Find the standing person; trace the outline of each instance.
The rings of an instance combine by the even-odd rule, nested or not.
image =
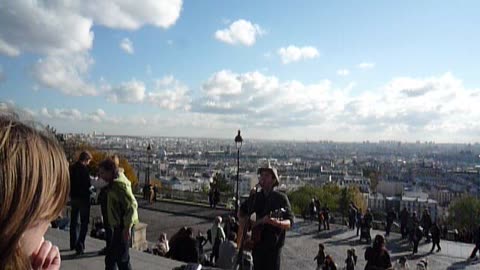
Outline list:
[[[245,221],[251,214],[256,213],[257,223],[263,225],[261,231],[261,236],[258,243],[256,243],[253,249],[254,270],[276,270],[280,269],[281,261],[281,253],[285,240],[286,230],[290,229],[294,221],[294,218],[288,197],[283,193],[274,190],[274,187],[279,186],[279,177],[275,168],[269,166],[258,169],[259,176],[259,184],[261,187],[261,191],[252,194],[252,196],[241,205],[239,216]],[[283,217],[279,219],[270,217],[270,213],[279,209]]]
[[[356,219],[358,209],[357,208],[354,204],[353,202],[350,203],[349,214],[349,227],[352,231],[353,230],[355,229]]]
[[[112,186],[107,184],[107,185],[102,187],[99,194],[98,199],[101,209],[101,213],[102,215],[105,232],[106,247],[99,252],[100,255],[106,255],[108,251],[109,246],[110,247],[113,236],[113,230],[108,221],[108,215],[107,196],[111,187]],[[114,162],[115,164],[118,168],[118,172],[123,174],[124,173],[124,169],[119,167],[120,161],[117,155],[112,155],[111,158]],[[102,181],[100,182],[104,182],[106,181]]]
[[[437,252],[441,251],[440,242],[440,237],[441,233],[440,228],[436,222],[434,222],[431,227],[430,229],[432,237],[432,247],[430,252],[432,253],[435,247],[436,245],[437,247]]]
[[[317,263],[317,268],[315,269],[320,270],[322,268],[325,262],[325,259],[326,255],[324,249],[324,245],[321,243],[320,242],[318,246],[319,248],[318,252],[314,259]]]
[[[371,212],[370,208],[368,208],[364,216],[364,225],[367,227],[365,228],[367,233],[366,234],[367,241],[370,243],[371,241],[371,230],[373,222],[373,216]]]
[[[404,207],[400,214],[400,232],[401,230],[402,239],[405,239],[407,236],[407,226],[409,221],[409,217],[410,215],[406,207]]]
[[[345,269],[348,270],[354,270],[357,262],[357,256],[355,253],[355,249],[353,248],[347,250],[347,257],[345,261],[346,265]]]
[[[58,217],[65,206],[69,192],[70,185],[68,163],[62,148],[51,134],[38,130],[23,123],[14,116],[10,116],[7,112],[2,112],[0,119],[0,237],[0,270],[21,269],[41,269],[56,270],[60,269],[61,259],[58,247],[47,241],[43,237],[49,226],[51,221]]]
[[[131,269],[129,251],[131,239],[131,231],[134,225],[138,223],[137,202],[131,190],[131,184],[124,174],[119,172],[119,169],[114,160],[110,158],[103,161],[99,164],[99,177],[108,183],[110,187],[107,197],[107,214],[109,223],[113,231],[111,246],[108,250],[105,260],[106,270],[115,269],[116,264],[120,270],[125,269]]]
[[[413,249],[412,255],[416,254],[418,251],[419,242],[420,242],[423,235],[424,234],[418,222],[414,222],[412,235]]]
[[[471,260],[476,258],[476,254],[480,249],[480,225],[479,225],[474,235],[475,239],[475,246],[471,253],[470,257],[468,258]]]
[[[330,211],[328,207],[326,205],[323,210],[323,214],[324,218],[323,220],[324,224],[324,229],[326,230],[330,230],[330,223],[329,225],[330,220],[329,211]]]
[[[426,243],[429,243],[430,241],[430,233],[429,235],[431,224],[432,226],[432,221],[431,216],[428,209],[426,208],[425,208],[421,218],[420,223],[423,228],[424,235],[426,238]]]
[[[366,249],[364,257],[367,262],[366,267],[365,265],[365,270],[374,270],[389,269],[393,266],[390,259],[390,255],[388,251],[385,247],[385,239],[381,234],[376,235],[372,246]]]
[[[210,208],[213,208],[214,204],[214,194],[213,185],[211,185],[208,195],[209,202]]]
[[[216,209],[216,207],[220,200],[220,192],[218,188],[219,187],[215,187],[213,197],[213,208]]]
[[[325,262],[322,268],[322,270],[337,270],[337,266],[334,261],[331,255],[327,255],[325,258]]]
[[[387,215],[386,226],[386,237],[388,237],[390,233],[393,222],[397,219],[397,213],[396,215],[395,211],[393,207],[388,211]]]
[[[221,225],[222,221],[222,218],[218,215],[215,219],[213,224],[210,230],[211,230],[211,238],[210,240],[213,245],[212,252],[210,258],[212,265],[214,265],[216,261],[219,257],[219,248],[221,243],[226,239],[225,234]]]
[[[85,239],[87,234],[90,215],[90,188],[91,184],[89,172],[87,167],[92,159],[92,155],[87,151],[83,151],[79,156],[78,161],[70,167],[70,182],[71,190],[70,188],[71,210],[70,233],[70,249],[75,250],[77,255],[83,254],[85,247]],[[78,227],[78,220],[80,217],[80,230]]]
[[[359,233],[361,228],[362,218],[363,220],[362,214],[362,210],[363,209],[359,208],[356,214],[356,236],[359,236]]]
[[[309,210],[310,218],[309,216],[310,221],[314,221],[316,217],[316,214],[317,210],[315,204],[315,200],[316,199],[312,198],[310,203],[309,204]]]

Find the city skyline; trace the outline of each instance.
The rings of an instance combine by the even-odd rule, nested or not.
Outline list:
[[[401,3],[340,1],[330,2],[309,1],[281,3],[274,1],[249,1],[235,2],[166,0],[162,1],[143,1],[142,5],[111,0],[100,3],[93,1],[48,2],[42,1],[6,1],[0,5],[0,107],[18,107],[42,122],[56,127],[59,132],[96,132],[114,135],[181,137],[233,138],[238,128],[246,138],[279,140],[355,142],[389,140],[414,142],[433,141],[440,143],[476,143],[480,132],[480,94],[479,79],[475,71],[480,60],[480,54],[475,46],[480,41],[479,18],[475,12],[480,6],[477,1],[464,1],[460,4],[443,1],[405,1]]]

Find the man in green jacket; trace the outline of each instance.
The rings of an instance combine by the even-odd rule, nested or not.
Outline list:
[[[120,269],[132,269],[130,262],[129,251],[131,236],[131,231],[134,225],[138,223],[137,202],[132,192],[130,181],[126,177],[123,173],[119,172],[119,169],[114,160],[110,159],[106,159],[99,164],[99,177],[109,184],[109,189],[107,195],[107,213],[109,225],[113,230],[113,236],[111,246],[108,248],[105,260],[106,270],[116,269],[116,265]]]

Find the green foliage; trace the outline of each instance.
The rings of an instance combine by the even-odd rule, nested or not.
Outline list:
[[[327,206],[333,212],[339,211],[343,214],[347,213],[350,202],[354,202],[356,206],[365,209],[363,200],[359,189],[355,187],[343,188],[343,189],[336,185],[331,184],[320,187],[306,186],[302,187],[295,191],[289,193],[288,196],[293,210],[295,214],[302,214],[302,212],[306,210],[312,198],[318,198],[322,207]]]
[[[232,186],[230,185],[222,174],[216,173],[213,177],[213,185],[217,187],[222,194],[232,194],[233,190]]]
[[[462,229],[460,228],[470,229],[474,228],[480,224],[478,218],[480,215],[480,200],[470,196],[466,196],[457,199],[453,201],[450,205],[448,209],[449,213],[449,224],[453,225],[455,228]]]

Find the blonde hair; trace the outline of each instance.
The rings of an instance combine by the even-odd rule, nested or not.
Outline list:
[[[7,269],[30,269],[29,254],[23,254],[19,243],[25,231],[40,221],[50,221],[56,218],[65,206],[70,186],[68,164],[64,152],[52,134],[38,130],[23,123],[11,115],[1,114],[0,119],[0,238],[0,270]]]

